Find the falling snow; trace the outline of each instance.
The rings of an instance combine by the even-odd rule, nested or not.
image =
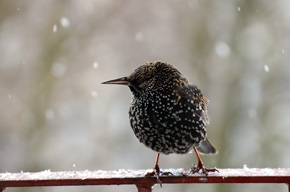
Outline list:
[[[224,42],[220,42],[216,44],[215,49],[216,53],[221,57],[225,57],[229,56],[230,52],[230,47]]]
[[[264,70],[267,72],[269,72],[269,68],[268,65],[264,65]]]
[[[93,64],[93,68],[97,69],[99,66],[98,62],[94,62]]]
[[[98,95],[99,94],[95,91],[92,91],[91,94],[92,97],[97,97]]]
[[[68,18],[67,17],[63,17],[60,19],[60,23],[62,27],[67,28],[70,26],[70,22]]]
[[[56,33],[57,31],[57,25],[55,23],[53,26],[53,32]]]

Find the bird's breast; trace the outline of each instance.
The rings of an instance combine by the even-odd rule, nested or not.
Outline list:
[[[158,152],[167,154],[172,153],[187,153],[194,146],[198,146],[201,141],[205,139],[206,135],[205,128],[206,123],[202,120],[203,113],[202,109],[193,105],[189,105],[187,100],[175,94],[169,94],[165,95],[154,95],[154,96],[142,101],[133,99],[130,107],[129,114],[131,126],[137,138],[148,147]]]

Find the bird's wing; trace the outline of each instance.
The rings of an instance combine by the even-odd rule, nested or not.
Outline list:
[[[189,84],[184,86],[177,89],[177,92],[180,97],[180,102],[183,102],[183,104],[187,105],[196,109],[195,111],[194,109],[195,116],[201,117],[202,118],[204,123],[208,125],[207,106],[209,102],[209,101],[195,85],[194,85]],[[205,139],[205,140],[200,143],[199,147],[195,148],[202,154],[215,154],[218,152],[214,146],[209,142],[208,138]]]
[[[203,95],[200,89],[196,86],[191,84],[187,84],[187,85],[179,87],[177,89],[178,94],[182,97],[189,100],[193,100],[194,102],[193,104],[201,106],[204,110],[205,110],[209,102],[209,100],[204,96]]]
[[[191,84],[188,84],[177,88],[176,90],[178,95],[179,95],[180,99],[179,99],[184,105],[188,105],[188,107],[195,108],[196,110],[194,112],[196,116],[200,117],[204,120],[205,124],[208,124],[207,107],[209,101],[196,86]]]

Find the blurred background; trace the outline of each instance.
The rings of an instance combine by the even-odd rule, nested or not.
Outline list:
[[[209,138],[219,151],[217,156],[202,156],[206,167],[229,168],[265,168],[290,167],[289,139],[290,129],[290,2],[286,0],[239,0],[234,1],[196,0],[141,1],[125,0],[120,1],[108,0],[65,1],[47,0],[0,0],[0,172],[20,172],[88,170],[148,169],[153,167],[156,154],[137,141],[129,124],[128,113],[131,96],[130,90],[126,86],[100,85],[103,81],[125,76],[131,73],[134,69],[148,61],[162,60],[174,65],[192,82],[197,85],[210,100],[209,108],[210,124],[207,129]],[[169,191],[287,191],[287,186],[268,184],[185,184],[183,185],[164,185],[162,189],[156,185],[155,191]],[[89,187],[10,188],[6,192],[30,191],[137,191],[136,186],[95,186]],[[190,168],[192,164],[197,162],[195,154],[162,156],[160,160],[160,168]]]

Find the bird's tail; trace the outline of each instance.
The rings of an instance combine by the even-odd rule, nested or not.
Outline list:
[[[207,138],[203,141],[202,141],[200,145],[198,145],[200,146],[196,148],[200,154],[217,154],[218,152],[216,148],[211,144]]]

